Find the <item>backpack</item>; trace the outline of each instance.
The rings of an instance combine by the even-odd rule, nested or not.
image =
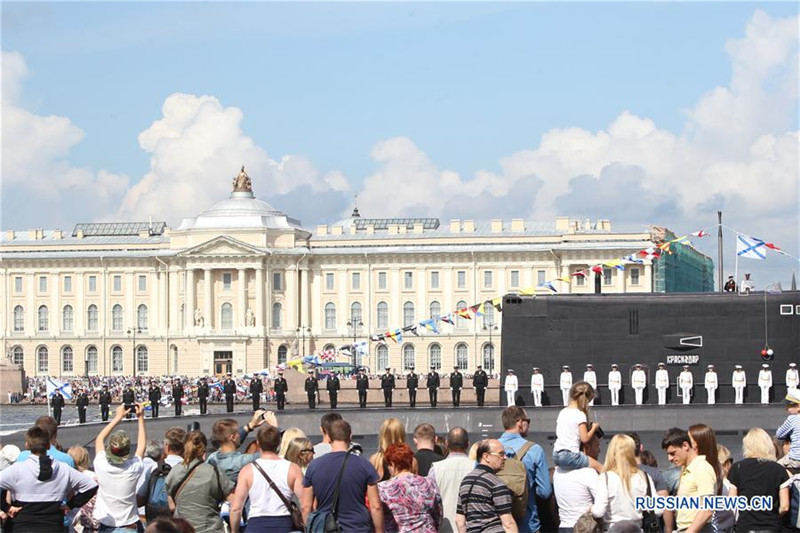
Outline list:
[[[148,481],[147,496],[145,507],[145,515],[148,522],[160,516],[173,516],[169,508],[166,487],[166,479],[171,470],[171,466],[159,460],[157,467],[152,472]]]
[[[527,441],[517,452],[515,457],[506,459],[503,469],[497,472],[497,476],[506,483],[512,494],[512,514],[516,522],[522,520],[526,514],[529,494],[529,490],[527,478],[527,469],[522,460],[528,451],[533,447],[535,443],[531,441]]]

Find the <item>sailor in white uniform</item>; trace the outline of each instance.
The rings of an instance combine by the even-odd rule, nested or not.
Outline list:
[[[562,368],[562,372],[560,376],[560,389],[562,394],[562,398],[564,407],[568,406],[569,398],[569,392],[571,387],[573,383],[573,378],[568,365],[564,365]]]
[[[735,369],[732,375],[732,385],[735,391],[735,404],[743,404],[743,394],[746,387],[746,374],[741,365],[735,365]]]
[[[798,389],[800,386],[800,376],[798,372],[797,365],[796,363],[790,363],[788,368],[786,372],[785,380],[786,384],[788,390],[794,389]]]
[[[533,373],[531,377],[531,390],[533,397],[534,402],[534,406],[538,407],[542,407],[542,393],[544,389],[544,382],[543,375],[538,367],[533,367]]]
[[[684,365],[682,371],[679,375],[679,386],[682,392],[683,404],[687,405],[691,403],[691,395],[693,387],[693,376],[689,369],[689,365]]]
[[[669,375],[664,363],[662,362],[658,364],[658,369],[655,375],[655,386],[658,392],[658,401],[659,405],[666,405],[666,400],[667,390],[669,386]]]
[[[769,404],[769,392],[773,384],[772,375],[769,364],[762,364],[762,369],[759,373],[758,380],[758,385],[761,391],[761,404]]]
[[[622,387],[622,377],[617,364],[612,364],[611,366],[612,370],[608,373],[608,385],[611,395],[611,406],[619,406],[619,392]]]
[[[711,405],[715,404],[716,391],[718,387],[718,378],[713,364],[709,364],[707,367],[707,371],[705,375],[704,381],[704,385],[707,392],[707,403]]]
[[[635,393],[635,399],[636,405],[642,405],[643,401],[643,393],[646,387],[646,383],[647,379],[645,371],[643,369],[641,364],[636,364],[631,376],[631,384]]]
[[[518,389],[518,379],[513,370],[509,369],[505,380],[504,387],[507,399],[507,405],[511,406],[515,405],[515,399],[516,393]]]
[[[583,376],[583,381],[589,383],[593,388],[595,393],[595,397],[599,396],[598,395],[597,386],[597,377],[592,364],[586,364],[586,370]],[[590,407],[594,405],[594,399],[593,397],[589,403]]]

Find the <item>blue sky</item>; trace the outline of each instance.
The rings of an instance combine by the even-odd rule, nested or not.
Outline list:
[[[797,44],[797,3],[440,3],[2,3],[2,49],[4,53],[4,103],[37,118],[4,124],[3,153],[22,154],[3,163],[3,227],[65,227],[90,219],[124,219],[152,215],[174,224],[224,195],[239,161],[248,165],[258,195],[311,226],[341,218],[358,190],[363,213],[452,217],[549,219],[556,214],[609,219],[618,227],[668,226],[681,233],[712,225],[716,209],[723,209],[730,226],[778,243],[792,255],[798,254],[797,147]],[[39,121],[48,147],[26,158],[13,125],[34,130]],[[181,203],[156,201],[171,194],[162,184],[169,179],[203,191]],[[766,266],[771,277],[787,280],[796,263],[780,257]],[[32,191],[58,201],[46,214],[29,208]],[[229,128],[199,127],[196,116],[215,116],[229,116]],[[751,210],[751,195],[766,189],[779,199],[762,198]],[[48,174],[44,184],[30,185],[32,169]],[[25,66],[7,74],[7,53]],[[400,184],[409,192],[386,198],[386,190]],[[46,117],[61,117],[58,127],[48,127]]]

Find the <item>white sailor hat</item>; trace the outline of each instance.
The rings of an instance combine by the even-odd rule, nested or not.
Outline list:
[[[743,368],[741,365],[735,365],[735,369],[740,370]]]
[[[797,366],[796,363],[790,363],[789,366],[791,368],[795,368]]]
[[[587,366],[585,367],[589,368],[593,368],[593,365],[590,363],[589,363],[585,365]]]
[[[683,365],[683,367],[681,368],[685,369],[689,369],[689,365]]]
[[[636,366],[634,367],[642,367],[642,365],[638,363],[634,365]]]
[[[712,369],[716,367],[712,364],[711,364],[707,365],[708,370],[709,369]]]
[[[506,372],[510,373],[514,373],[514,370],[512,369],[508,369],[508,371]]]
[[[610,366],[613,368],[617,368],[619,366],[615,363],[614,363]]]
[[[538,367],[533,367],[533,369],[534,371],[539,370],[541,369]]]
[[[661,367],[665,366],[665,363],[661,362],[660,363],[659,361],[658,366]]]
[[[762,368],[767,369],[769,368],[769,364],[764,363],[763,365],[762,363]]]
[[[569,370],[570,367],[568,365],[564,365],[563,367],[562,365],[562,370]]]

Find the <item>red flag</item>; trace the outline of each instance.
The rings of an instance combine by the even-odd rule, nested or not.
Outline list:
[[[706,237],[711,235],[711,234],[703,230],[701,230],[691,234],[691,236],[700,237]]]
[[[603,273],[603,269],[602,265],[596,265],[592,267],[591,266],[591,271],[596,273],[601,274]]]

